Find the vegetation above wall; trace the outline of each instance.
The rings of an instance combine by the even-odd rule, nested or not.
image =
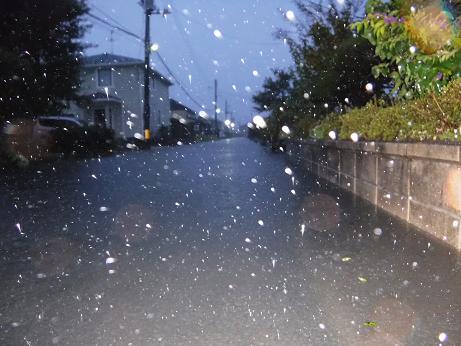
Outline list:
[[[368,140],[398,141],[417,140],[459,140],[461,129],[461,79],[457,79],[444,87],[440,93],[431,92],[419,98],[412,100],[401,101],[392,106],[383,106],[376,102],[372,102],[361,108],[353,109],[344,115],[331,114],[311,129],[309,135],[316,138],[329,139],[335,136],[340,139],[350,139],[352,134],[356,133],[361,139]],[[330,131],[336,132],[334,136]]]
[[[301,16],[294,26],[295,33],[278,33],[289,45],[294,63],[293,67],[285,71],[275,70],[273,78],[266,79],[262,91],[253,97],[256,111],[268,114],[266,121],[267,127],[259,128],[255,122],[251,135],[258,136],[271,143],[273,148],[279,148],[284,125],[289,127],[291,136],[299,138],[350,139],[353,133],[353,139],[395,141],[458,140],[461,122],[461,110],[459,104],[461,93],[461,22],[460,18],[461,0],[435,2],[396,0],[366,0],[364,17],[361,1],[347,0],[342,7],[330,0],[327,7],[313,4],[308,0],[295,0]]]

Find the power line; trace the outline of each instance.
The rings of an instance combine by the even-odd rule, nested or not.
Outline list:
[[[162,64],[171,76],[178,84],[178,85],[185,94],[189,97],[191,101],[199,107],[202,108],[204,108],[203,104],[201,104],[193,98],[187,90],[187,89],[184,88],[182,84],[174,74],[168,66],[162,57],[158,52],[156,52],[159,59]]]
[[[87,13],[87,15],[107,25],[124,33],[141,41],[143,40],[140,36],[125,29],[117,25],[115,25],[109,22],[102,18],[91,13]]]
[[[121,28],[127,31],[131,31],[125,27],[125,26],[115,19],[110,15],[106,12],[99,8],[93,4],[92,3],[91,7],[99,12],[106,17],[105,18],[111,19],[110,20]],[[142,49],[145,48],[141,45],[139,45],[139,49],[138,54],[140,54]],[[101,24],[100,22],[99,24]]]
[[[123,28],[125,26],[119,22],[110,15],[93,4],[90,6],[92,7],[96,10],[102,14],[107,18],[109,19],[114,23],[119,26]],[[129,30],[126,27],[123,29]]]
[[[253,45],[268,46],[273,46],[273,47],[279,44],[280,44],[280,40],[268,41],[261,41],[241,40],[241,37],[234,36],[226,33],[224,36],[231,39],[236,42],[249,44]],[[170,6],[176,11],[173,12],[173,16],[177,13],[178,13],[182,16],[188,21],[191,19],[181,11],[174,5]],[[194,21],[200,26],[208,31],[210,31],[210,27],[209,27],[205,24],[199,21]]]
[[[206,75],[200,64],[194,49],[193,47],[187,38],[183,30],[187,30],[185,26],[183,24],[178,16],[173,15],[173,17],[179,32],[180,32],[180,35],[188,49],[191,56],[194,60],[194,65],[202,76]]]
[[[158,52],[156,52],[159,59],[162,64],[168,72],[172,78],[176,81],[181,90],[187,95],[192,102],[202,109],[204,108],[203,104],[195,100],[195,98],[191,96],[189,92],[183,86],[181,82],[175,75],[172,71]],[[90,17],[110,27],[118,30],[130,36],[135,38],[139,41],[144,40],[140,36],[118,25],[113,24],[98,16],[91,13],[87,13]]]

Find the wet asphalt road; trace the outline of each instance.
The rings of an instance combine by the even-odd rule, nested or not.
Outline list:
[[[391,217],[341,191],[329,187],[291,166],[293,176],[284,171],[289,166],[283,154],[274,154],[246,139],[234,139],[182,147],[164,148],[88,161],[65,161],[37,167],[19,175],[1,176],[0,248],[0,345],[438,345],[446,333],[443,345],[461,345],[461,260],[458,254]]]

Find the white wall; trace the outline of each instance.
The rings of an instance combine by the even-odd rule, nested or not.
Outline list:
[[[151,95],[150,99],[151,109],[151,119],[150,124],[152,132],[156,132],[161,125],[170,126],[170,108],[169,89],[169,85],[160,79],[155,78],[155,79],[151,85]]]
[[[122,115],[123,137],[132,137],[136,133],[143,134],[143,123],[144,73],[142,65],[129,65],[125,66],[117,66],[113,67],[112,86],[108,87],[109,94],[117,97],[122,100]],[[160,79],[156,78],[151,83],[151,94],[150,98],[151,112],[150,127],[154,134],[162,124],[169,125],[170,113],[169,92],[169,88],[168,84]],[[80,75],[81,83],[80,95],[89,95],[98,92],[105,93],[104,87],[99,87],[97,83],[97,67],[83,67]],[[93,115],[90,110],[85,110],[78,107],[72,103],[68,111],[76,114],[83,119],[89,122],[93,122]],[[131,128],[127,123],[130,122]]]
[[[123,66],[115,67],[113,75],[114,87],[111,92],[114,96],[119,97],[122,101],[123,106],[122,115],[124,127],[124,137],[132,137],[136,133],[143,134],[143,121],[142,112],[143,108],[141,103],[142,91],[143,75],[139,73],[139,67],[132,65],[130,66]]]

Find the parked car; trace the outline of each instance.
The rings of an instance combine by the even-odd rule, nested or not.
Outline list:
[[[75,155],[82,155],[88,152],[104,151],[109,149],[113,140],[113,131],[109,129],[101,128],[90,126],[85,122],[72,115],[58,115],[56,116],[41,116],[30,119],[25,118],[15,119],[6,122],[3,130],[9,150],[32,158],[42,158],[54,154]]]
[[[65,129],[69,130],[77,128],[78,129],[82,129],[89,126],[86,122],[80,119],[73,115],[62,115],[58,116],[38,116],[38,126],[44,128],[50,129],[55,128]]]
[[[18,118],[7,121],[3,129],[3,133],[8,136],[27,136],[29,142],[37,144],[47,144],[54,130],[59,129],[65,130],[82,129],[89,125],[72,115],[65,115],[63,116],[41,116],[34,118]]]

